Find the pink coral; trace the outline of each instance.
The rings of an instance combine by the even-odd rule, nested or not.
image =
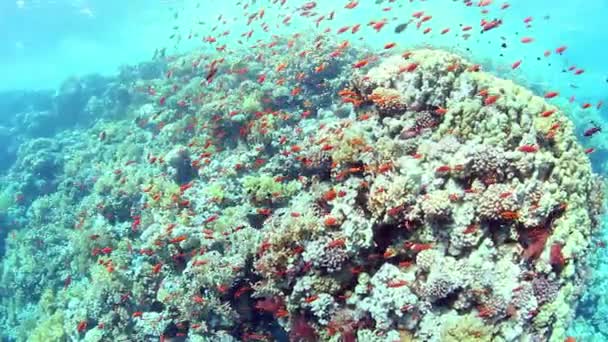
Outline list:
[[[293,318],[290,334],[290,341],[295,342],[309,342],[318,341],[318,337],[316,332],[314,328],[308,322],[304,316],[297,316]]]
[[[283,300],[279,297],[268,297],[270,298],[265,298],[257,302],[255,306],[257,310],[263,311],[274,314],[278,312],[283,306]]]
[[[529,230],[525,230],[520,233],[520,242],[524,246],[525,250],[523,255],[525,259],[530,260],[538,258],[544,249],[546,241],[550,234],[549,230],[542,227],[536,227]]]
[[[557,295],[559,291],[560,287],[558,283],[554,280],[550,280],[544,276],[540,276],[533,279],[532,283],[534,295],[540,305],[552,301]]]
[[[566,260],[562,252],[562,245],[558,243],[554,243],[551,247],[550,254],[550,263],[554,270],[558,271],[558,272],[562,270],[565,264]]]

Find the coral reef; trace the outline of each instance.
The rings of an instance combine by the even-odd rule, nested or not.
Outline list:
[[[7,336],[18,340],[29,333],[31,340],[142,341],[160,339],[219,340],[466,341],[563,340],[585,280],[586,257],[593,247],[592,235],[598,227],[602,190],[582,147],[576,142],[572,123],[558,113],[546,118],[538,114],[550,107],[541,97],[513,83],[483,72],[459,56],[440,50],[421,49],[381,59],[364,74],[351,65],[366,52],[348,48],[310,74],[303,73],[333,52],[334,41],[299,57],[287,51],[294,42],[276,37],[273,43],[277,50],[262,62],[231,57],[207,61],[208,75],[201,78],[199,55],[178,55],[164,63],[125,68],[119,78],[141,77],[129,87],[103,79],[72,80],[64,85],[57,105],[77,107],[94,116],[108,106],[127,111],[125,119],[97,122],[93,127],[23,144],[6,179],[17,185],[1,190],[0,213],[15,219],[1,268],[0,325]],[[11,204],[9,193],[22,194]],[[157,75],[164,66],[171,72]]]

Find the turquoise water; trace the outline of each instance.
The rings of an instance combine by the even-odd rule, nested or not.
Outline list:
[[[607,341],[604,257],[603,176],[608,172],[603,120],[608,82],[608,65],[604,62],[608,11],[604,2],[407,0],[313,1],[278,0],[206,1],[10,1],[0,3],[0,193],[0,332],[3,341],[506,341]]]

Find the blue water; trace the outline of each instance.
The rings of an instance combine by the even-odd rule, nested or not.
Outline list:
[[[242,13],[237,9],[230,13],[231,4],[181,0],[149,1],[137,0],[126,2],[112,1],[5,1],[0,5],[1,52],[0,57],[3,79],[0,89],[44,89],[55,88],[68,77],[90,73],[113,74],[120,65],[136,63],[150,58],[155,48],[168,44],[173,24],[180,25],[182,32],[188,31],[196,19],[213,19],[223,12],[228,18],[232,12],[238,20]],[[538,42],[532,47],[514,46],[505,50],[504,58],[495,58],[500,34],[492,34],[490,38],[469,45],[475,55],[494,57],[496,61],[508,65],[518,59],[536,58],[546,50],[563,45],[569,46],[568,55],[552,63],[552,69],[545,63],[524,63],[517,76],[532,82],[560,85],[567,92],[569,82],[574,81],[580,90],[570,92],[588,101],[602,98],[607,88],[608,67],[602,61],[608,41],[603,29],[606,18],[605,5],[601,0],[589,0],[582,3],[571,1],[556,3],[552,1],[536,1],[532,3],[519,1],[510,2],[511,8],[500,15],[509,26],[510,34],[532,34]],[[403,14],[392,13],[406,21],[413,10],[422,9],[434,15],[438,27],[478,22],[482,16],[457,2],[437,0],[404,5]],[[355,15],[338,16],[331,26],[337,27],[370,20],[363,0],[360,9]],[[431,38],[405,34],[399,36],[400,41],[416,44],[428,43],[455,47],[449,41],[435,35]],[[584,79],[567,77],[561,73],[561,68],[574,63],[587,68]],[[386,40],[396,38],[387,30],[374,38],[367,42],[381,44]],[[529,16],[533,17],[531,28],[526,28],[522,20]],[[330,3],[320,3],[329,10],[335,6]],[[197,8],[198,12],[181,10]],[[180,13],[178,19],[173,18],[176,11]],[[369,6],[378,12],[370,0]],[[383,18],[380,13],[374,17]]]
[[[233,58],[258,42],[268,42],[275,37],[291,39],[295,33],[323,36],[339,42],[348,40],[352,46],[381,55],[387,42],[397,42],[396,54],[407,48],[431,47],[454,52],[482,65],[485,70],[531,89],[539,96],[551,90],[561,94],[550,102],[560,106],[575,126],[575,132],[581,145],[595,150],[589,156],[594,171],[602,176],[608,174],[608,140],[603,132],[585,138],[582,133],[594,123],[602,127],[607,113],[601,102],[608,102],[608,37],[605,26],[608,21],[608,2],[601,0],[572,1],[512,0],[508,9],[499,10],[504,1],[494,1],[489,7],[466,6],[463,1],[439,0],[417,1],[384,1],[362,0],[354,10],[344,9],[345,1],[320,1],[312,11],[326,15],[335,10],[335,18],[316,27],[313,19],[301,17],[297,9],[308,1],[288,0],[282,9],[272,0],[231,1],[179,0],[98,0],[84,1],[5,0],[0,3],[0,227],[2,270],[13,285],[41,281],[40,287],[21,289],[35,293],[28,302],[21,292],[19,301],[9,299],[14,288],[6,284],[0,287],[0,326],[8,331],[0,334],[7,341],[23,340],[27,332],[46,324],[55,327],[63,325],[48,319],[57,308],[39,299],[52,288],[49,302],[67,306],[68,300],[63,296],[72,282],[86,288],[90,273],[81,265],[95,266],[95,260],[67,266],[80,249],[86,257],[95,242],[86,241],[87,232],[73,233],[71,226],[79,221],[74,210],[107,212],[87,196],[96,192],[120,202],[120,195],[99,188],[98,179],[111,172],[112,164],[125,159],[149,160],[150,152],[167,153],[171,148],[141,134],[132,150],[101,147],[87,155],[81,151],[94,145],[91,141],[111,141],[114,145],[137,134],[124,127],[149,128],[160,123],[153,120],[140,125],[141,115],[135,114],[145,102],[154,105],[154,111],[162,112],[161,96],[170,93],[170,86],[161,82],[176,66],[171,62],[184,54],[194,56],[212,55],[198,76],[204,76],[208,63],[215,58]],[[588,255],[589,267],[586,288],[577,309],[571,308],[575,318],[566,333],[582,341],[608,341],[608,328],[604,322],[608,304],[603,292],[608,276],[604,261],[607,255],[602,243],[608,239],[606,224],[602,221],[600,230],[588,239],[599,245]],[[83,340],[85,332],[108,317],[83,320],[81,312],[70,314],[66,308],[64,316],[54,318],[73,328],[46,340]],[[18,243],[31,245],[57,266],[43,271],[30,268],[29,257],[19,262]],[[430,34],[422,34],[412,22],[402,33],[394,33],[395,26],[409,21],[416,10],[433,17],[424,27],[432,27]],[[269,340],[286,340],[288,333],[276,322],[263,315],[256,324],[263,326]],[[184,329],[171,322],[162,332],[149,328],[150,340],[166,335],[180,342]],[[262,32],[257,21],[249,27],[246,16],[263,9],[267,12],[263,21],[269,25],[269,32]],[[131,221],[136,214],[109,209],[112,225]],[[123,231],[114,231],[110,241],[116,246],[138,241]],[[480,34],[479,22],[496,18],[504,22],[499,28]],[[336,29],[361,23],[361,34],[335,34]],[[368,21],[391,20],[378,34],[367,27]],[[464,24],[473,26],[470,39],[454,38]],[[131,291],[134,283],[121,283],[112,296]],[[74,159],[95,157],[95,164],[73,162],[69,175],[67,165]],[[51,224],[71,233],[52,231],[32,233]],[[175,85],[197,87],[188,75]],[[36,208],[41,207],[65,208],[65,215]],[[248,77],[256,82],[262,67],[258,66]],[[256,31],[248,41],[241,36],[254,26]],[[180,174],[180,185],[192,180],[190,174]],[[132,317],[138,306],[134,302],[125,308]],[[568,70],[572,65],[585,70],[579,76]],[[115,329],[132,332],[134,327],[117,324]],[[203,37],[217,37],[216,46],[203,41]],[[174,138],[183,146],[192,136]],[[92,110],[91,103],[93,97],[103,100]],[[166,255],[154,261],[164,265],[170,257]],[[519,42],[524,37],[534,37],[530,45]],[[568,46],[561,56],[554,51],[560,46]],[[291,26],[281,24],[287,15],[291,16]],[[213,49],[226,43],[228,53]],[[175,108],[180,98],[166,99]],[[273,65],[263,65],[269,74],[277,67]],[[104,127],[113,122],[121,123],[110,130]],[[154,312],[150,305],[140,307],[142,311]],[[61,252],[62,245],[71,246],[70,252]],[[292,319],[291,324],[305,318],[303,314]],[[440,31],[449,26],[450,34],[440,35]],[[217,89],[230,95],[235,89]],[[511,64],[521,60],[521,65],[514,70]],[[145,200],[139,197],[133,203],[144,204]],[[130,185],[140,190],[145,183]],[[74,322],[88,323],[77,329]],[[311,46],[296,46],[296,52]],[[232,334],[242,340],[246,334]],[[251,4],[247,10],[242,9],[244,3]],[[153,85],[159,93],[151,94]],[[529,26],[523,21],[530,16]],[[159,176],[151,171],[149,177]]]

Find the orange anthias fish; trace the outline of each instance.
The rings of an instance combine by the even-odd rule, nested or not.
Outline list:
[[[364,59],[354,63],[353,66],[355,68],[360,68],[364,67],[368,64],[368,60]]]
[[[355,0],[353,1],[352,1],[345,5],[345,8],[348,9],[354,9],[359,3],[359,2]]]
[[[522,61],[520,60],[517,61],[512,64],[512,69],[516,69],[521,65]]]
[[[494,104],[499,98],[499,95],[491,95],[485,98],[487,99],[484,100],[484,104],[487,106]]]
[[[385,43],[384,49],[391,49],[396,46],[396,43],[395,42],[391,42],[386,44]]]
[[[518,148],[519,151],[527,153],[534,153],[538,151],[538,146],[529,144],[527,145],[523,145],[519,147]]]

